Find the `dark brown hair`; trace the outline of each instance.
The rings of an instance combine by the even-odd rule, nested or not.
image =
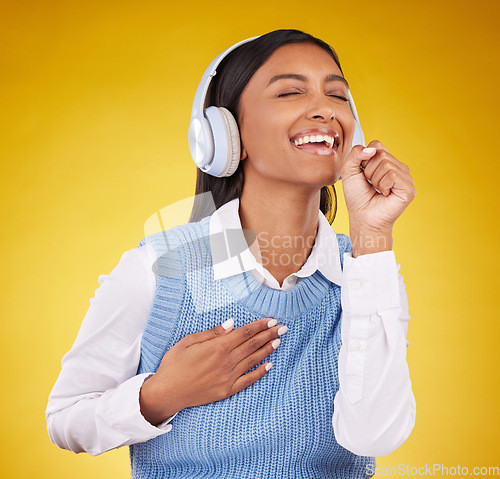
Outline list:
[[[205,108],[212,106],[224,107],[229,110],[237,121],[239,113],[239,100],[244,89],[254,74],[272,54],[276,50],[282,46],[295,43],[314,43],[326,51],[333,59],[342,73],[339,60],[334,50],[325,42],[299,30],[276,30],[240,46],[228,54],[221,62],[217,68],[217,73],[211,82],[207,94]],[[244,180],[243,169],[240,163],[233,176],[219,178],[209,175],[198,169],[196,182],[195,197],[190,222],[198,221],[213,213],[213,206],[202,193],[211,192],[216,209],[230,201],[241,196]],[[322,187],[320,199],[320,208],[330,223],[334,220],[337,209],[337,199],[334,185]]]

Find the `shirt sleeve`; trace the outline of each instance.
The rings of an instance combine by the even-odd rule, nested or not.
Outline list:
[[[394,451],[408,438],[415,424],[416,404],[412,389],[406,357],[409,314],[407,296],[403,278],[399,273],[400,266],[396,264],[393,250],[352,257],[352,253],[345,253],[341,294],[342,307],[343,311],[341,329],[342,344],[338,360],[340,386],[334,401],[333,428],[338,443],[355,454],[366,456],[384,456]]]
[[[49,398],[46,413],[47,427],[51,441],[60,447],[75,452],[86,452],[95,455],[117,447],[146,441],[171,430],[170,418],[157,427],[150,424],[140,413],[139,394],[142,384],[151,374],[137,374],[142,335],[152,303],[156,287],[156,277],[152,269],[152,256],[151,247],[147,245],[124,253],[119,263],[109,275],[100,275],[99,280],[100,286],[95,293],[72,348],[63,358],[61,371]]]

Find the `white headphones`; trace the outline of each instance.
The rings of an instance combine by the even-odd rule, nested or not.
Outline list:
[[[216,69],[222,60],[232,51],[241,45],[260,37],[256,36],[239,42],[224,51],[213,60],[205,72],[197,89],[194,100],[188,134],[190,151],[196,166],[206,173],[218,177],[231,176],[237,169],[240,159],[240,138],[237,123],[233,116],[226,108],[211,106],[205,109],[206,96],[211,80],[217,73]],[[350,92],[348,91],[350,107],[355,120],[355,129],[352,146],[360,144],[365,145],[364,136],[359,121],[355,105]]]

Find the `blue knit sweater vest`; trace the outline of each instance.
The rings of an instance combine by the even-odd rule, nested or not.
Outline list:
[[[184,225],[144,238],[139,245],[151,244],[156,252],[157,289],[142,340],[139,373],[156,371],[166,351],[186,335],[214,327],[233,317],[236,328],[259,318],[272,317],[289,328],[277,350],[267,360],[273,361],[273,368],[253,385],[226,399],[206,405],[184,409],[173,419],[171,431],[151,440],[130,447],[132,474],[133,478],[202,478],[225,479],[361,478],[370,477],[367,471],[374,470],[374,458],[357,456],[339,445],[335,439],[332,423],[334,397],[339,387],[337,361],[341,343],[340,325],[341,313],[340,288],[317,271],[286,292],[264,287],[248,272],[220,280],[214,280],[209,235],[209,217],[200,222]],[[350,239],[344,235],[337,235],[342,265],[344,252],[351,251]]]

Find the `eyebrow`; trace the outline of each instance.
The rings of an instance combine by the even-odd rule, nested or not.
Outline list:
[[[303,75],[297,74],[281,74],[273,77],[269,81],[267,86],[268,86],[275,82],[279,80],[286,79],[295,79],[303,82],[307,81],[307,77]],[[349,85],[347,81],[344,77],[335,74],[331,74],[326,77],[325,82],[334,82],[339,81],[343,83],[349,90]]]

